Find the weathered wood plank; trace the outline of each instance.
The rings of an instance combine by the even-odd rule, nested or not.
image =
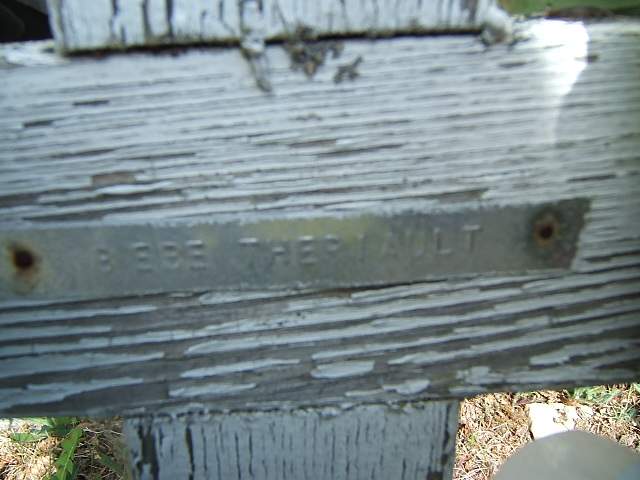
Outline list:
[[[381,480],[386,479],[446,479],[452,477],[458,410],[456,402],[407,403],[404,407],[375,405],[345,405],[341,408],[330,408],[226,414],[199,414],[176,417],[134,418],[124,421],[134,471],[140,480],[206,479],[213,480],[249,478],[262,480],[309,479],[326,480],[357,479]]]
[[[490,390],[516,390],[631,380],[640,375],[640,245],[640,76],[638,23],[628,22],[587,25],[543,21],[524,27],[529,39],[510,48],[487,49],[471,36],[346,41],[341,58],[329,59],[311,79],[290,68],[290,60],[279,45],[268,46],[265,54],[271,69],[272,95],[257,90],[248,65],[237,50],[202,49],[176,56],[135,53],[101,58],[58,59],[50,66],[21,66],[15,46],[2,51],[6,62],[0,96],[0,220],[3,228],[91,221],[108,224],[219,217],[245,219],[418,209],[472,208],[585,198],[592,202],[572,266],[566,273],[476,276],[369,288],[235,292],[183,292],[178,283],[172,293],[75,301],[32,299],[27,295],[2,302],[0,316],[0,411],[3,415],[180,412],[186,409],[269,408],[464,396]],[[361,56],[358,79],[333,83],[337,67]]]
[[[311,1],[289,0],[93,0],[91,9],[86,9],[86,2],[79,0],[47,0],[58,48],[65,51],[112,48],[124,48],[133,46],[209,42],[237,42],[250,32],[266,40],[290,37],[298,26],[309,28],[319,35],[343,35],[364,34],[375,36],[405,33],[421,33],[439,31],[460,31],[479,30],[488,18],[494,18],[496,7],[494,0],[404,0],[391,2],[375,0],[315,0]]]

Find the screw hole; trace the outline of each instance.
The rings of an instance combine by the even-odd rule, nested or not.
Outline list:
[[[36,265],[36,260],[34,254],[24,248],[20,248],[13,251],[13,263],[16,268],[21,271],[26,271],[31,269]]]
[[[541,244],[546,244],[550,243],[556,239],[558,231],[557,223],[554,218],[548,218],[548,217],[536,223],[534,230],[534,235],[537,242]]]
[[[543,240],[547,240],[551,239],[554,235],[554,229],[553,225],[544,225],[538,229],[538,234],[539,238]]]

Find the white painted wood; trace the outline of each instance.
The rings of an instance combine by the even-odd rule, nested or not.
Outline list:
[[[510,47],[485,48],[473,35],[345,41],[341,58],[330,58],[312,78],[290,68],[290,60],[280,45],[266,47],[273,91],[269,96],[257,89],[248,64],[237,49],[194,49],[180,55],[143,53],[62,59],[44,51],[41,55],[57,62],[24,62],[14,46],[2,48],[3,67],[0,97],[0,227],[61,222],[152,222],[157,219],[262,218],[272,215],[310,216],[399,209],[471,208],[588,197],[591,205],[571,269],[551,275],[473,276],[375,288],[241,292],[183,292],[179,284],[168,294],[94,299],[89,301],[33,300],[27,296],[0,304],[0,411],[2,415],[123,414],[179,413],[188,410],[259,409],[460,397],[493,390],[522,390],[635,380],[640,375],[640,247],[640,130],[640,46],[637,22],[590,24],[539,21],[521,27],[528,39]],[[357,79],[333,83],[337,67],[362,56]]]
[[[398,406],[374,405],[346,405],[336,408],[308,408],[289,411],[254,412],[226,414],[198,414],[175,417],[129,418],[124,422],[132,466],[139,480],[172,480],[176,479],[225,480],[248,478],[256,480],[342,480],[353,479],[382,480],[393,479],[438,480],[452,478],[458,411],[458,402],[417,402]]]
[[[380,0],[123,0],[92,0],[90,9],[84,0],[48,0],[54,34],[59,48],[64,51],[115,48],[149,45],[239,41],[249,28],[267,40],[288,37],[300,26],[311,28],[318,35],[345,35],[364,34],[372,36],[382,36],[400,33],[421,33],[439,31],[478,30],[497,8],[494,0],[404,0],[391,2]]]

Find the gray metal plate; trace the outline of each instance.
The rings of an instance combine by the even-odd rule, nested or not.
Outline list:
[[[271,218],[253,221],[232,220],[192,221],[185,220],[146,224],[71,223],[58,226],[0,229],[0,299],[49,298],[100,298],[159,293],[255,289],[328,288],[363,287],[407,283],[454,276],[481,274],[516,274],[545,269],[565,269],[571,265],[589,201],[583,198],[553,203],[427,212],[372,213],[313,218]]]

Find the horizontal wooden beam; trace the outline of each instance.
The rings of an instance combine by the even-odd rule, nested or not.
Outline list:
[[[376,37],[404,33],[413,33],[479,30],[487,20],[495,19],[497,7],[494,0],[404,0],[393,2],[373,0],[217,0],[146,0],[133,2],[129,0],[92,0],[92,9],[87,9],[84,0],[48,0],[53,29],[59,50],[68,51],[99,49],[118,49],[136,46],[154,46],[167,44],[221,43],[238,42],[249,33],[266,40],[291,38],[300,26],[320,36],[345,36],[357,34]]]
[[[634,380],[640,376],[640,161],[640,78],[638,22],[589,24],[542,21],[522,25],[524,40],[511,47],[486,48],[472,35],[344,41],[340,56],[318,65],[314,76],[292,67],[290,52],[275,44],[265,50],[272,93],[258,90],[249,65],[237,49],[194,49],[181,53],[134,53],[101,57],[61,58],[34,45],[1,47],[3,87],[0,99],[0,223],[3,233],[25,229],[86,225],[151,225],[225,218],[249,222],[269,218],[341,217],[374,212],[468,210],[588,198],[589,204],[571,263],[565,270],[503,274],[468,274],[395,285],[238,291],[172,289],[151,294],[45,298],[13,292],[0,303],[0,412],[4,415],[149,413],[332,405],[459,397],[495,390],[520,390]],[[15,255],[15,241],[1,245],[5,278],[33,265]],[[336,72],[359,57],[356,75],[336,79]],[[151,274],[171,279],[172,271],[158,264]]]

